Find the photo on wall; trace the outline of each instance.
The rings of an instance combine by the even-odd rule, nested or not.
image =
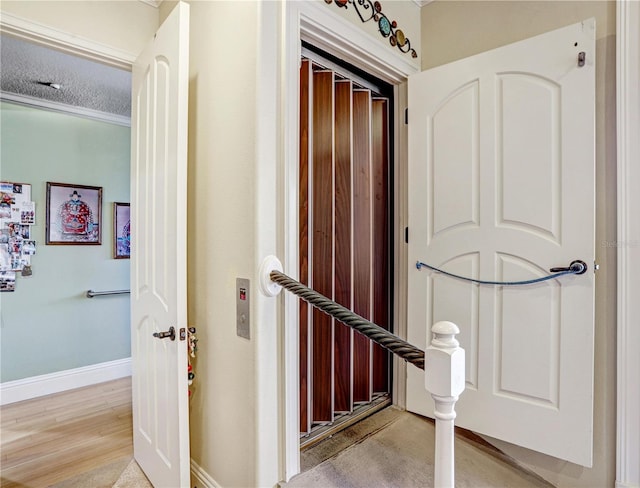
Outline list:
[[[32,275],[31,258],[36,254],[36,241],[31,238],[31,227],[36,224],[36,207],[35,202],[31,200],[31,184],[0,181],[0,292],[10,292],[15,291],[17,273],[24,277]]]
[[[101,226],[102,211],[102,187],[47,182],[46,211],[46,244],[53,245],[61,244],[66,245],[100,245],[102,238]]]
[[[131,238],[130,221],[130,204],[128,203],[114,202],[113,210],[114,214],[114,259],[126,259],[130,258],[130,242]]]
[[[16,273],[12,271],[0,271],[0,292],[11,292],[15,291]]]

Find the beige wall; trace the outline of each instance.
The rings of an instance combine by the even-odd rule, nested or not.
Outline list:
[[[257,270],[264,257],[273,253],[283,259],[284,198],[282,157],[277,155],[287,143],[280,128],[286,103],[282,97],[280,40],[283,33],[279,28],[285,5],[279,2],[223,2],[191,1],[191,24],[189,150],[189,277],[189,322],[198,327],[200,353],[196,363],[196,386],[191,405],[191,437],[192,457],[216,482],[225,487],[273,486],[283,478],[284,449],[283,342],[282,317],[277,314],[278,299],[263,297],[258,290]],[[252,313],[251,340],[238,337],[236,331],[235,281],[237,277],[251,279]],[[414,25],[418,10],[412,1],[394,3],[395,10],[404,8]],[[319,5],[342,18],[356,14],[323,2]],[[372,27],[359,21],[357,25],[367,33]],[[161,18],[166,15],[169,4],[161,7]],[[383,38],[382,49],[392,49]],[[374,28],[370,36],[382,38]],[[419,25],[415,34],[408,34],[419,40]],[[395,17],[402,26],[403,18]]]
[[[601,266],[596,282],[594,439],[594,463],[591,469],[569,463],[497,440],[492,441],[501,449],[557,486],[568,487],[607,487],[615,485],[615,431],[616,425],[615,398],[616,248],[605,244],[616,240],[616,231],[615,66],[615,1],[464,1],[444,0],[431,3],[422,8],[422,68],[426,69],[465,57],[592,17],[596,18],[596,222],[596,260]]]
[[[615,1],[562,1],[558,0],[544,1],[491,1],[475,0],[467,1],[445,0],[436,0],[422,8],[422,70],[469,56],[506,44],[520,40],[593,17],[597,20],[597,39],[602,39],[615,34],[616,23],[615,8]]]
[[[87,39],[136,56],[152,37],[159,24],[159,10],[138,0],[98,1],[60,1],[50,0],[46,1],[2,0],[0,7],[2,11],[58,30],[76,36],[81,40]]]
[[[256,133],[256,65],[257,7],[254,2],[191,2],[190,53],[188,219],[188,299],[189,321],[198,328],[199,353],[195,367],[197,380],[191,407],[191,438],[192,458],[223,487],[257,486],[256,378],[255,361],[256,324],[260,318],[252,314],[251,341],[236,335],[235,281],[237,277],[252,279],[251,299],[258,300],[254,277],[257,266],[253,256],[256,236],[254,164]]]

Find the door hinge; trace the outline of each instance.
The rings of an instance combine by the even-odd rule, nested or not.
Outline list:
[[[408,243],[409,235],[409,231],[408,227],[405,227],[405,233],[404,240],[405,238],[405,243]]]
[[[404,121],[405,125],[408,125],[408,108],[405,108],[404,113]]]

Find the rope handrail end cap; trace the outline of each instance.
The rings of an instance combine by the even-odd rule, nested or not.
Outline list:
[[[447,335],[455,335],[460,333],[460,329],[455,323],[448,321],[440,321],[432,326],[432,332],[436,334]]]
[[[259,271],[259,287],[261,292],[268,297],[274,297],[278,295],[282,289],[282,286],[271,280],[271,272],[276,271],[283,272],[283,266],[279,259],[275,255],[270,255],[265,257],[260,266]]]

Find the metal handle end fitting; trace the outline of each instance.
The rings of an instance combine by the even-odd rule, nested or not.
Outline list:
[[[569,267],[555,267],[548,270],[552,273],[567,272],[571,272],[577,275],[583,274],[587,271],[588,267],[584,261],[580,260],[575,260],[570,263]]]
[[[582,274],[586,273],[586,272],[588,268],[587,264],[584,261],[580,260],[574,260],[574,261],[570,263],[570,269],[575,272],[574,273],[579,275]]]

